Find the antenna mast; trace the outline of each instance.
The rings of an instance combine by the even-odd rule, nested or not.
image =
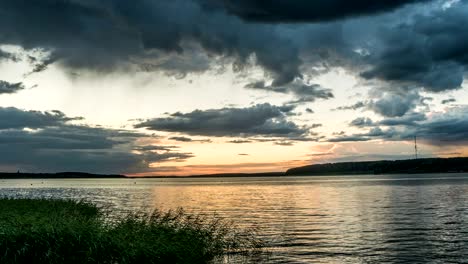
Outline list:
[[[414,136],[415,150],[415,159],[418,159],[418,155],[417,140],[417,136]]]

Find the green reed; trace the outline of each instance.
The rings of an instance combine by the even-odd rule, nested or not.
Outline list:
[[[233,225],[219,219],[196,216],[186,213],[182,210],[164,212],[156,211],[152,214],[136,213],[118,217],[112,217],[94,205],[83,201],[35,199],[0,199],[0,263],[144,263],[207,263],[226,254],[249,254],[260,251],[263,245],[262,241],[256,238],[254,232],[236,229]]]

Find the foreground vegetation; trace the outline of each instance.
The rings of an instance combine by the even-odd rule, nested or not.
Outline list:
[[[158,212],[151,214],[133,214],[122,217],[111,217],[92,204],[84,202],[53,200],[7,199],[0,199],[0,263],[206,263],[220,256],[230,253],[246,253],[262,247],[260,241],[247,232],[240,232],[221,221],[192,216],[181,211],[164,213]]]

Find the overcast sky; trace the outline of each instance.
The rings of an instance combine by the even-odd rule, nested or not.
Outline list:
[[[0,5],[0,171],[27,171],[36,172],[81,171],[97,173],[120,173],[136,175],[182,175],[207,173],[280,171],[291,167],[324,162],[414,158],[414,136],[418,137],[420,157],[451,157],[468,155],[468,93],[465,82],[468,64],[468,1],[462,0],[271,0],[141,0],[1,0]]]

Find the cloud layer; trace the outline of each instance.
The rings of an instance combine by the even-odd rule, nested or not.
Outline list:
[[[76,0],[71,1],[53,0],[28,1],[24,0],[5,0],[0,3],[0,44],[18,45],[27,50],[39,49],[50,53],[44,59],[32,60],[35,72],[43,70],[51,63],[58,63],[66,68],[112,71],[133,65],[142,70],[160,70],[183,76],[190,72],[203,72],[220,63],[230,63],[237,72],[254,63],[265,69],[268,79],[272,79],[271,90],[291,89],[291,93],[307,97],[307,93],[298,92],[299,85],[288,85],[295,81],[300,83],[306,75],[318,75],[317,68],[343,67],[368,80],[380,80],[402,86],[424,87],[428,91],[437,92],[459,88],[463,81],[468,57],[467,43],[468,38],[463,26],[467,21],[468,6],[464,1],[452,2],[450,7],[442,1],[407,0],[389,1],[307,1],[303,0],[285,1],[248,1],[240,0],[218,1],[206,0],[140,1],[138,6],[123,0],[108,0],[104,1]],[[13,57],[3,51],[0,57]],[[292,26],[283,22],[301,22]],[[251,21],[261,21],[266,23],[251,23]]]
[[[218,109],[198,110],[188,113],[173,113],[166,117],[150,119],[135,125],[136,128],[146,128],[151,130],[182,133],[190,135],[224,137],[249,137],[253,136],[274,137],[288,137],[292,138],[301,137],[306,137],[309,133],[309,128],[301,126],[287,120],[287,115],[293,111],[294,107],[288,106],[276,106],[266,103],[244,108],[224,108]]]
[[[385,118],[379,121],[374,121],[369,118],[358,118],[352,121],[349,125],[367,130],[367,132],[348,135],[344,133],[338,135],[328,140],[332,142],[365,141],[378,139],[394,141],[407,140],[412,140],[415,136],[426,143],[437,146],[444,146],[463,145],[468,142],[468,108],[465,106],[458,106],[447,109],[446,112],[435,112],[428,116],[421,113],[411,112],[399,117],[393,117]]]
[[[223,1],[209,0],[199,0],[213,7],[220,7],[230,13],[249,21],[274,23],[305,22],[320,22],[364,15],[370,15],[393,10],[406,4],[422,2],[429,2],[424,0],[386,0],[382,1],[362,0],[349,1],[343,0],[278,0],[274,1],[256,0],[227,0]]]
[[[150,164],[173,160],[184,160],[193,156],[192,154],[177,152],[172,148],[151,146],[152,148],[138,146],[136,141],[148,136],[134,132],[70,124],[71,121],[81,120],[81,118],[71,118],[58,111],[45,112],[35,111],[26,111],[11,107],[9,108],[0,108],[0,158],[0,166],[14,166],[22,170],[39,172],[44,171],[48,172],[55,171],[83,171],[103,173],[132,173],[150,170]]]

